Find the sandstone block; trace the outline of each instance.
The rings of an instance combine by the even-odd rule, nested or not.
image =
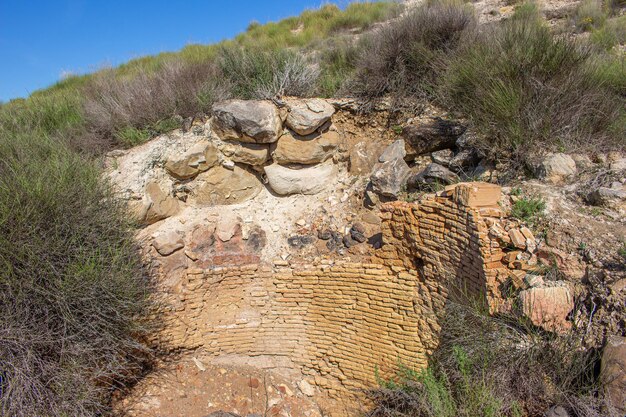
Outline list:
[[[274,146],[272,153],[273,160],[278,163],[283,165],[288,164],[299,164],[308,165],[323,162],[332,157],[336,151],[341,141],[339,133],[335,131],[328,131],[321,134],[316,133],[305,136],[300,136],[287,130],[279,139]]]
[[[264,167],[265,172],[271,189],[279,195],[302,194],[309,195],[316,194],[324,190],[327,186],[333,182],[336,175],[336,168],[332,162],[326,162],[326,163],[308,167],[303,167],[296,169],[285,167],[278,164],[274,164]]]
[[[195,202],[201,205],[219,205],[236,204],[250,199],[257,195],[262,189],[262,185],[259,179],[252,173],[237,165],[232,170],[219,166],[214,167],[198,175],[192,185],[192,195]]]
[[[150,181],[146,186],[145,191],[146,210],[145,212],[144,219],[146,223],[151,224],[171,216],[177,213],[179,208],[178,200],[163,190],[158,182],[154,181]]]
[[[228,142],[220,147],[220,151],[233,162],[245,164],[252,166],[262,166],[269,158],[269,145],[248,143]]]
[[[445,190],[451,192],[453,196],[453,200],[462,205],[469,207],[473,207],[477,208],[482,207],[497,207],[501,196],[501,187],[497,185],[483,182],[470,182],[466,183],[455,184],[445,188]]]
[[[308,135],[314,132],[331,118],[335,111],[333,106],[322,99],[315,98],[309,99],[291,99],[287,100],[287,105],[289,112],[285,122],[288,127],[299,135]]]
[[[544,328],[545,330],[558,332],[566,330],[571,327],[571,323],[567,321],[567,316],[574,307],[573,298],[567,286],[554,286],[552,287],[535,287],[520,292],[519,296],[522,312],[535,325]]]
[[[212,123],[213,130],[222,140],[237,140],[242,142],[259,143],[271,143],[276,141],[282,131],[282,122],[280,118],[278,110],[274,104],[269,101],[255,100],[228,100],[217,103],[213,106],[213,111],[214,117]]]
[[[152,244],[159,254],[163,256],[167,256],[180,249],[184,247],[183,241],[179,234],[174,231],[168,231],[160,234],[153,240]]]
[[[194,145],[186,151],[180,154],[174,154],[169,157],[165,164],[165,168],[169,174],[178,179],[187,179],[197,175],[200,171],[204,171],[218,164],[217,149],[213,143],[203,140]]]

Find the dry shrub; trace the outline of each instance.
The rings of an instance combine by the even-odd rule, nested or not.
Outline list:
[[[358,96],[370,98],[389,94],[401,96],[431,97],[439,74],[444,69],[448,54],[457,47],[464,31],[474,26],[476,22],[471,8],[452,2],[429,2],[418,7],[408,15],[379,29],[369,36],[365,37],[360,46],[362,52],[357,60],[356,76],[350,83],[348,89]]]
[[[85,90],[86,97],[84,107],[85,118],[89,130],[103,137],[118,137],[129,128],[144,129],[152,126],[159,134],[158,123],[176,115],[185,117],[209,111],[214,101],[228,97],[229,86],[222,76],[218,67],[210,61],[200,62],[188,62],[180,60],[171,60],[163,63],[159,69],[149,74],[141,73],[128,77],[120,77],[111,69],[98,74]]]
[[[429,368],[423,371],[415,371],[401,366],[396,378],[381,383],[381,387],[367,392],[375,404],[368,416],[386,416],[409,415],[418,417],[543,416],[549,407],[559,405],[568,410],[572,416],[585,417],[618,416],[602,397],[596,374],[598,359],[597,352],[582,348],[580,336],[575,334],[554,335],[542,332],[514,316],[491,316],[481,306],[464,301],[460,303],[450,301],[442,317],[441,345],[431,358]]]
[[[110,393],[139,375],[152,354],[142,341],[154,328],[144,320],[151,307],[152,283],[143,272],[128,222],[106,186],[101,181],[99,169],[91,161],[69,150],[62,140],[50,139],[34,131],[11,134],[0,129],[0,312],[0,414],[8,416],[84,416],[101,415],[109,410]]]
[[[233,96],[244,99],[267,99],[282,95],[306,97],[313,93],[318,79],[318,70],[307,62],[301,55],[289,50],[275,50],[265,51],[258,49],[243,48],[236,45],[222,47],[218,59],[222,72],[230,84]]]

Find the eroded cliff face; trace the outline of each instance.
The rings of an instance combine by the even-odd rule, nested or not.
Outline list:
[[[409,152],[437,135],[459,148],[451,158],[463,157],[462,126],[443,123],[434,109],[411,122],[416,127],[405,145],[384,122],[390,115],[359,116],[347,110],[351,102],[291,99],[284,102],[226,102],[212,119],[196,121],[188,132],[175,131],[128,151],[114,151],[107,160],[108,175],[143,226],[136,232],[148,268],[159,283],[160,310],[154,316],[164,325],[152,342],[165,359],[161,369],[145,378],[119,406],[136,415],[204,415],[220,409],[242,414],[271,412],[276,415],[354,415],[362,404],[362,390],[395,373],[400,364],[420,370],[439,343],[440,319],[452,297],[478,298],[493,312],[516,309],[533,323],[550,331],[563,331],[571,326],[568,316],[573,307],[573,287],[563,281],[543,281],[536,237],[519,221],[508,217],[509,198],[498,185],[482,182],[462,182],[440,187],[438,192],[421,194],[415,202],[394,201],[409,182],[432,184],[437,175],[429,161],[447,157],[435,149],[426,162]],[[493,173],[482,169],[471,174],[490,179]]]

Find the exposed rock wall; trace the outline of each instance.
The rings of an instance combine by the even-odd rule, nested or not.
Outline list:
[[[500,195],[499,187],[488,184],[461,184],[417,204],[396,202],[386,205],[383,210],[383,246],[369,263],[351,263],[327,260],[312,265],[276,261],[268,266],[260,264],[187,270],[182,279],[164,294],[169,307],[162,313],[165,327],[157,342],[171,350],[199,348],[210,355],[221,356],[235,355],[268,359],[285,367],[297,369],[331,394],[345,394],[346,389],[361,388],[375,383],[375,368],[388,377],[396,368],[399,361],[413,368],[425,367],[428,354],[437,346],[440,327],[436,313],[443,311],[451,289],[463,287],[470,295],[484,294],[493,310],[501,305],[500,288],[512,272],[504,261],[503,244],[492,236],[491,229],[500,222],[502,214],[497,205]]]

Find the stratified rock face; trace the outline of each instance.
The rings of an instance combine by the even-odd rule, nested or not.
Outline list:
[[[200,205],[223,205],[236,204],[251,199],[261,191],[262,185],[258,178],[252,173],[236,165],[232,170],[219,166],[214,167],[211,169],[198,175],[193,183],[192,194],[196,203]]]
[[[323,162],[332,157],[337,150],[341,141],[339,133],[335,131],[328,131],[321,134],[314,134],[303,136],[288,131],[280,137],[273,150],[272,155],[275,162],[282,164],[301,164],[308,165]]]
[[[577,170],[575,161],[569,155],[560,153],[548,154],[540,163],[536,169],[538,177],[554,183],[558,183],[576,174]]]
[[[222,153],[233,162],[245,164],[252,166],[262,166],[269,158],[269,145],[259,144],[229,142],[220,147]]]
[[[534,287],[520,292],[519,297],[523,314],[535,325],[543,328],[549,331],[564,331],[570,328],[571,324],[567,319],[568,315],[574,307],[573,298],[568,287],[564,286]]]
[[[618,409],[621,413],[626,413],[626,338],[621,336],[612,335],[607,338],[607,342],[602,356],[601,376],[606,386],[606,390],[613,406]]]
[[[146,223],[151,224],[171,216],[177,213],[179,208],[178,200],[162,189],[158,182],[152,181],[146,185],[145,192],[146,209],[145,214],[139,215]]]
[[[190,148],[185,152],[171,155],[165,163],[165,168],[169,174],[178,179],[186,179],[191,178],[200,172],[205,171],[218,163],[217,149],[214,144],[206,140],[202,140]]]
[[[328,184],[332,182],[336,173],[335,165],[331,162],[298,169],[289,168],[276,164],[274,164],[264,167],[265,172],[271,189],[276,193],[280,195],[301,194],[309,195],[316,194],[324,190]]]
[[[314,99],[293,100],[288,100],[287,104],[289,112],[286,119],[286,125],[295,132],[300,135],[308,135],[314,132],[331,118],[335,111],[333,106],[321,99],[313,98]]]
[[[238,140],[243,142],[256,143],[271,143],[277,140],[282,131],[282,124],[278,110],[271,102],[258,100],[229,100],[217,103],[213,107],[213,111],[214,117],[212,127],[216,134],[223,140]]]

